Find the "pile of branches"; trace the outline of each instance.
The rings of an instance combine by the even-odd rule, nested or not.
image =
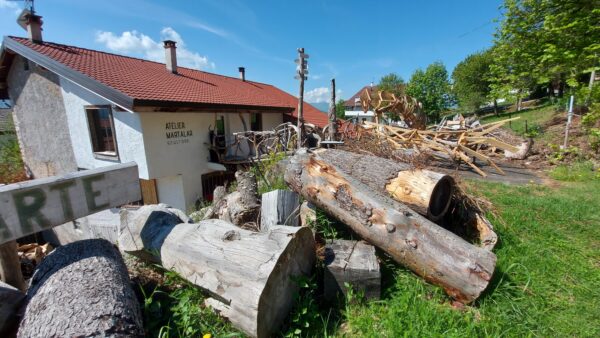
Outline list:
[[[431,161],[450,161],[458,164],[465,163],[481,176],[486,177],[486,173],[476,164],[476,159],[491,166],[500,174],[505,174],[492,158],[500,156],[508,158],[524,158],[531,147],[529,143],[516,146],[509,144],[501,139],[494,133],[506,123],[519,117],[471,127],[454,130],[443,129],[437,130],[423,130],[365,122],[359,135],[355,140],[347,140],[346,144],[350,150],[392,159],[396,159],[406,163],[412,163],[418,166],[428,166]]]

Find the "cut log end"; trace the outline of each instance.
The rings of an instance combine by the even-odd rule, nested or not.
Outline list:
[[[431,220],[436,221],[440,219],[445,215],[448,210],[451,203],[452,198],[454,191],[454,187],[455,183],[452,177],[445,175],[438,181],[433,190],[429,204],[427,212],[427,217]]]

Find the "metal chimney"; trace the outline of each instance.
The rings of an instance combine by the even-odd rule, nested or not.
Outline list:
[[[245,81],[245,67],[240,67],[238,68],[239,72],[240,78],[242,81]]]
[[[176,46],[176,42],[171,40],[165,40],[164,42],[165,54],[165,62],[167,70],[175,74],[177,74],[177,67]]]

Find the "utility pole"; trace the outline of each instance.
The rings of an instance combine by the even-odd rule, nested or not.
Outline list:
[[[302,147],[304,135],[303,103],[304,85],[304,81],[307,80],[308,69],[307,64],[309,55],[304,53],[304,48],[298,48],[298,58],[294,61],[298,65],[296,69],[298,74],[294,78],[300,80],[300,88],[299,93],[297,121],[298,133],[298,150]]]
[[[336,103],[336,96],[335,79],[331,79],[331,99],[329,111],[329,122],[328,141],[336,141],[335,136],[337,132],[337,126]]]

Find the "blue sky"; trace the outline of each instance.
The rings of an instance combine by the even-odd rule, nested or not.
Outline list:
[[[307,102],[325,102],[329,97],[328,89],[331,78],[335,78],[340,97],[347,98],[372,81],[377,82],[382,75],[395,71],[407,81],[414,69],[423,68],[435,61],[442,61],[451,73],[454,66],[469,54],[490,47],[496,24],[493,20],[500,17],[500,0],[375,1],[333,0],[312,1],[258,0],[253,1],[219,0],[175,1],[143,0],[39,0],[35,3],[37,14],[43,16],[45,40],[162,61],[164,54],[160,42],[167,37],[179,42],[178,57],[181,64],[225,75],[237,76],[237,66],[245,66],[248,79],[272,84],[297,96],[298,84],[294,79],[296,51],[297,47],[304,47],[309,55],[309,79],[305,84]],[[0,0],[0,35],[24,36],[25,32],[14,22],[22,2]]]

